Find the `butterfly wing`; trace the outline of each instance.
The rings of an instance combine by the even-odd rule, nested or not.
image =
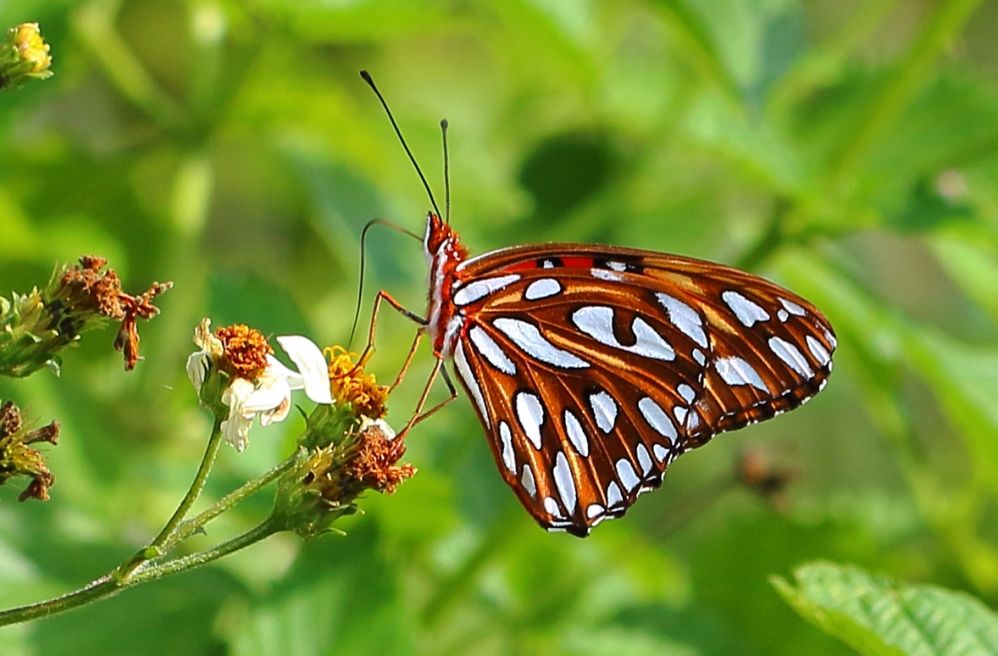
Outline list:
[[[586,535],[601,520],[621,516],[641,492],[659,486],[667,466],[678,455],[707,442],[714,434],[766,419],[799,405],[823,388],[832,366],[831,356],[837,342],[829,322],[812,304],[769,281],[728,267],[694,259],[637,250],[568,244],[521,247],[496,251],[464,262],[457,268],[452,300],[463,324],[453,349],[459,378],[474,401],[499,470],[527,510],[546,528]]]

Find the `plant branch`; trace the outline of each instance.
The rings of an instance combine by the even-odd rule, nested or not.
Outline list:
[[[206,524],[275,480],[295,466],[298,456],[297,452],[292,456],[259,477],[248,482],[223,497],[210,507],[197,515],[180,523],[170,537],[160,547],[162,551],[167,552],[178,544],[203,528]]]

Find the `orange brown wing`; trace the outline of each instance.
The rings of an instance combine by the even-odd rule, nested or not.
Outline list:
[[[638,250],[567,244],[505,249],[466,261],[458,267],[453,299],[463,324],[453,352],[458,375],[475,404],[500,472],[527,510],[546,528],[584,535],[601,520],[621,516],[641,492],[659,486],[667,466],[679,454],[706,443],[714,434],[763,420],[800,405],[823,388],[831,369],[836,340],[829,322],[811,303],[757,276],[710,262]]]

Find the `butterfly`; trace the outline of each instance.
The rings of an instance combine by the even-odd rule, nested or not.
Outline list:
[[[436,362],[419,408],[443,362],[451,359],[461,384],[473,404],[501,476],[533,518],[544,528],[584,536],[602,521],[622,516],[641,493],[659,487],[670,464],[680,455],[704,444],[717,433],[737,429],[798,407],[823,389],[831,372],[836,336],[826,316],[805,299],[763,278],[724,265],[671,254],[611,246],[570,243],[514,246],[471,257],[453,228],[435,211],[429,212],[422,241],[429,268],[428,309],[425,318],[405,310],[384,291],[378,295],[418,322],[431,341]],[[416,164],[383,98],[367,74],[361,73],[378,95],[411,160]],[[416,165],[433,205],[432,192]]]

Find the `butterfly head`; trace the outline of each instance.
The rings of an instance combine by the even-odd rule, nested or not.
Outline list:
[[[428,262],[432,263],[434,259],[445,259],[456,263],[466,259],[468,252],[451,226],[443,221],[437,213],[429,212],[427,216],[427,224],[423,240],[425,253]]]

